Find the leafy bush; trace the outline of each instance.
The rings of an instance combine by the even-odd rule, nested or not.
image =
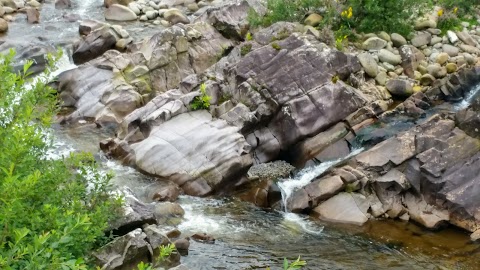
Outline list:
[[[449,30],[461,30],[461,21],[455,14],[448,12],[450,13],[445,13],[440,16],[438,21],[437,28],[441,30],[442,30],[442,35],[447,34],[445,33]]]
[[[249,15],[249,22],[252,27],[263,26],[268,26],[279,21],[289,21],[302,22],[306,16],[311,12],[316,12],[323,16],[323,20],[318,28],[321,28],[330,25],[335,32],[342,29],[342,33],[348,30],[351,32],[347,35],[350,38],[354,36],[354,29],[358,32],[374,32],[385,31],[391,33],[396,32],[407,36],[413,29],[413,19],[428,7],[432,6],[432,0],[397,0],[393,1],[379,0],[292,0],[288,1],[280,0],[267,0],[267,13],[263,17],[258,15],[252,9]],[[443,1],[454,1],[452,0],[440,0]],[[473,0],[463,0],[469,2]]]
[[[458,15],[463,16],[467,14],[472,14],[475,8],[479,6],[480,4],[478,0],[439,0],[439,4],[445,8],[446,9],[450,10],[455,13],[460,14]]]
[[[53,91],[40,80],[35,83],[27,81],[29,62],[24,68],[23,75],[14,73],[11,64],[14,55],[13,51],[7,56],[0,56],[0,126],[0,269],[86,269],[89,251],[98,246],[103,237],[109,221],[115,217],[121,203],[120,199],[112,198],[108,192],[110,176],[98,172],[92,157],[85,154],[71,156],[65,159],[53,160],[46,158],[48,150],[51,146],[49,128],[56,109],[56,99]]]
[[[413,18],[419,7],[421,2],[416,0],[397,0],[393,1],[377,0],[347,0],[347,6],[352,8],[353,14],[350,19],[351,23],[350,26],[354,28],[358,31],[367,33],[383,31],[390,33],[398,33],[403,35],[407,35],[413,30]]]
[[[308,12],[313,10],[317,10],[325,6],[325,1],[331,1],[329,0],[267,0],[267,12],[265,16],[261,16],[252,9],[250,11],[248,17],[249,24],[253,27],[262,26],[268,26],[276,22],[283,21],[287,21],[291,22],[302,21]]]
[[[194,98],[191,103],[191,109],[195,111],[196,110],[200,110],[204,109],[206,110],[210,108],[210,101],[212,97],[209,96],[206,92],[206,86],[203,82],[200,87],[200,91],[201,95]]]
[[[162,246],[160,248],[160,252],[158,257],[152,266],[152,264],[142,262],[137,265],[137,270],[152,270],[160,264],[168,259],[168,257],[177,251],[175,245],[172,243],[168,244],[170,245]]]

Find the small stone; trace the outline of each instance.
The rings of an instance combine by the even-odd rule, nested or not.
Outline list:
[[[450,57],[454,57],[458,55],[460,50],[456,47],[448,44],[443,44],[442,49],[445,53],[447,53]]]
[[[160,20],[161,25],[165,27],[171,26],[170,25],[170,23],[168,21],[164,20]]]
[[[432,85],[432,83],[436,80],[435,77],[430,74],[427,73],[422,76],[420,80],[420,84],[424,86],[428,86]]]
[[[427,68],[428,73],[435,77],[436,78],[442,78],[446,76],[447,75],[447,71],[445,67],[443,67],[438,64],[431,64],[433,65],[429,65]]]
[[[476,63],[476,61],[474,56],[468,53],[464,53],[463,55],[466,61],[469,65],[472,65]]]
[[[378,74],[378,66],[375,60],[369,53],[365,52],[363,53],[362,53],[357,56],[361,64],[365,71],[370,77],[375,78]]]
[[[430,42],[431,47],[432,46],[436,44],[441,43],[443,39],[441,37],[435,36],[433,37],[432,38]]]
[[[451,44],[456,44],[454,43],[458,42],[459,38],[458,37],[454,32],[449,30],[448,32],[447,30],[447,34],[448,40],[449,40]]]
[[[413,92],[415,93],[422,92],[423,87],[418,85],[415,85],[413,88]]]
[[[128,6],[137,16],[141,14],[140,8],[139,8],[138,4],[134,3],[130,3]]]
[[[427,68],[424,66],[418,66],[417,70],[422,74],[424,74],[428,73]]]
[[[199,10],[199,6],[195,3],[190,3],[192,4],[188,4],[187,7],[189,10],[189,11],[194,12],[198,11]]]
[[[407,40],[401,35],[396,33],[393,33],[391,36],[391,38],[392,42],[395,47],[400,47],[407,44]]]
[[[10,7],[4,6],[3,9],[6,15],[7,14],[11,14],[15,12],[15,11],[14,9]]]
[[[452,73],[456,72],[458,69],[457,65],[454,63],[448,63],[446,66],[447,73],[451,74]]]
[[[440,64],[441,65],[445,64],[449,59],[450,58],[448,54],[444,52],[439,54],[436,57],[436,63]]]
[[[381,73],[380,71],[376,77],[375,76],[375,81],[380,85],[385,86],[388,78],[387,73],[385,71],[381,71]]]
[[[156,18],[158,14],[158,12],[156,11],[147,11],[145,14],[149,20],[152,20]]]
[[[363,48],[366,50],[379,50],[385,48],[387,45],[387,41],[377,37],[372,37],[363,42]]]
[[[142,21],[148,21],[148,17],[145,15],[141,15],[143,16],[140,16],[139,20]]]
[[[185,24],[189,24],[191,22],[190,21],[187,16],[180,11],[180,10],[174,8],[166,11],[163,15],[164,19],[169,22],[173,24],[181,23]]]
[[[28,4],[26,5],[37,8],[41,6],[41,4],[35,0],[32,0],[26,3]]]
[[[474,40],[470,34],[465,30],[456,33],[459,39],[466,44],[472,46],[477,46],[478,44],[478,42]]]
[[[382,31],[378,33],[378,37],[388,42],[392,41],[390,35],[387,33],[383,31]]]
[[[430,28],[435,28],[437,27],[437,23],[433,20],[429,19],[420,19],[415,22],[414,29],[417,30],[422,30]]]
[[[434,28],[430,28],[426,30],[428,31],[428,32],[433,35],[439,35],[441,34],[441,30],[439,29]]]
[[[414,84],[410,80],[396,79],[391,79],[387,82],[386,86],[387,90],[393,95],[400,96],[407,96],[407,97],[413,94],[413,88]]]
[[[420,80],[422,76],[422,74],[418,71],[414,71],[414,76],[415,80]]]
[[[397,65],[401,63],[402,61],[400,56],[393,53],[387,50],[383,49],[381,49],[378,54],[379,59],[381,62],[385,62],[393,65]]]
[[[465,52],[472,54],[480,54],[480,50],[476,47],[465,44],[460,44],[459,46],[461,50],[463,50]]]
[[[305,19],[304,23],[305,25],[309,25],[314,27],[320,24],[323,19],[324,18],[320,15],[316,13],[312,13]]]
[[[0,18],[0,33],[4,33],[8,31],[8,22],[4,19]]]
[[[430,43],[432,38],[432,36],[430,33],[426,32],[425,33],[421,33],[416,35],[411,41],[411,44],[416,47],[421,47],[426,45]]]

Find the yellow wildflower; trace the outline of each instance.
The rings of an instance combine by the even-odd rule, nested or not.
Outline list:
[[[348,10],[345,10],[341,12],[341,16],[346,18],[348,19],[352,18],[353,14],[353,8],[351,7],[349,7]]]
[[[444,10],[442,9],[440,9],[437,14],[438,14],[439,18],[440,17],[444,14]]]
[[[455,15],[458,11],[458,7],[455,7],[453,11],[453,12]]]

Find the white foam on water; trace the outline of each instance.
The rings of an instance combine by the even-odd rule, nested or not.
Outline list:
[[[322,163],[318,165],[302,169],[295,177],[279,181],[278,184],[282,192],[282,199],[285,212],[287,212],[287,202],[291,195],[297,190],[307,185],[320,175],[331,168],[344,161],[360,153],[365,149],[361,148],[354,150],[346,157],[335,160]]]
[[[294,226],[298,226],[302,231],[312,235],[321,235],[323,231],[324,227],[316,224],[308,219],[308,217],[305,217],[298,214],[292,213],[284,213],[283,216],[284,216],[284,220],[285,222],[293,224]],[[293,226],[289,226],[290,228]]]
[[[480,84],[476,86],[465,96],[465,98],[454,107],[456,111],[459,111],[467,108],[474,100],[480,93]]]

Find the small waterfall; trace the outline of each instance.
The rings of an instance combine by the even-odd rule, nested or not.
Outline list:
[[[478,84],[466,95],[464,99],[455,106],[455,111],[459,111],[467,108],[480,94],[480,84]]]
[[[346,160],[350,159],[352,157],[357,155],[362,152],[364,148],[355,149],[346,157],[335,160],[324,162],[316,166],[305,168],[298,173],[294,178],[286,179],[278,183],[278,185],[282,192],[282,201],[285,213],[288,213],[287,203],[289,199],[293,192],[305,186],[311,182],[316,178],[331,168]]]
[[[288,211],[288,200],[295,191],[307,185],[320,175],[338,164],[355,156],[364,151],[364,148],[355,149],[346,157],[322,163],[316,166],[305,168],[298,173],[295,177],[283,180],[277,184],[281,190],[282,196],[282,202],[284,210],[283,215],[285,221],[289,223],[293,223],[307,233],[313,235],[321,235],[323,231],[323,227],[318,225],[311,221],[306,217]]]

